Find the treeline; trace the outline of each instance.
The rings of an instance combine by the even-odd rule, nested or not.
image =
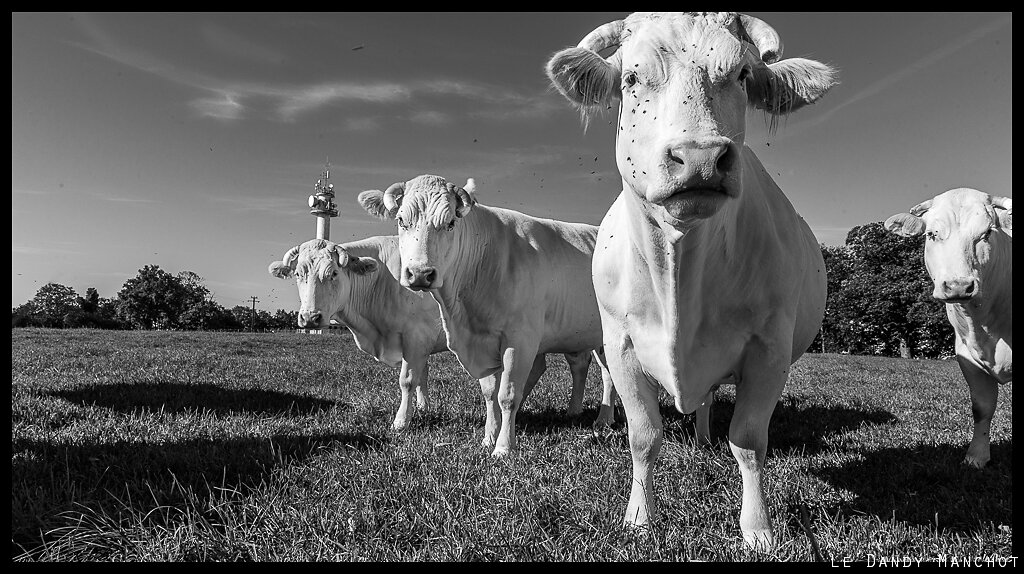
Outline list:
[[[822,328],[809,351],[816,352],[935,358],[953,355],[955,335],[945,316],[945,305],[931,298],[932,285],[924,266],[922,238],[903,238],[885,231],[880,223],[871,223],[851,229],[843,246],[821,246],[828,276],[828,296]],[[92,287],[80,298],[72,288],[53,283],[42,286],[33,299],[12,310],[12,327],[40,326],[62,328],[85,327],[112,329],[254,330],[258,331],[292,329],[296,323],[297,311],[278,310],[274,315],[258,310],[253,318],[250,308],[239,304],[228,310],[214,302],[199,276],[189,270],[173,275],[154,265],[143,267],[137,276],[127,281],[114,299],[103,299]]]
[[[32,299],[12,310],[12,328],[23,327],[129,329],[216,330],[246,330],[263,331],[292,329],[296,325],[297,311],[279,310],[274,314],[240,305],[227,309],[215,302],[200,276],[190,271],[171,274],[154,265],[146,265],[134,278],[127,280],[113,299],[101,298],[95,288],[89,287],[84,296],[79,296],[73,288],[56,283],[49,283],[40,288]]]
[[[880,222],[855,227],[848,233],[844,247],[821,246],[828,276],[828,295],[822,328],[810,351],[848,354],[934,358],[946,357],[954,355],[954,332],[946,317],[945,304],[931,298],[933,286],[925,268],[923,254],[923,238],[906,238],[887,232]]]

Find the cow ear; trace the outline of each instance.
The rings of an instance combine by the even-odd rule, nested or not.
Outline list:
[[[619,82],[620,72],[617,67],[588,48],[572,47],[559,51],[549,61],[546,68],[547,75],[554,86],[565,97],[578,106],[586,108],[609,104],[619,94],[617,89]]]
[[[915,237],[923,234],[926,227],[925,222],[919,217],[906,213],[900,213],[890,217],[884,222],[884,227],[891,232],[904,237]]]
[[[754,107],[763,110],[770,115],[785,115],[817,101],[830,89],[838,83],[838,71],[831,66],[812,60],[801,58],[790,58],[766,65],[756,65],[747,83],[748,102]]]
[[[358,275],[365,275],[373,273],[378,270],[379,264],[376,259],[369,257],[350,257],[346,269]]]
[[[283,279],[289,277],[293,270],[291,266],[287,265],[282,261],[274,261],[268,267],[268,271],[270,275]]]
[[[357,200],[362,207],[366,211],[371,215],[383,220],[390,220],[390,213],[384,205],[383,200],[384,191],[376,190],[368,190],[358,193]]]

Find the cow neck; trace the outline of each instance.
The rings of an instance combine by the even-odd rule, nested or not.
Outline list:
[[[380,263],[376,272],[364,275],[350,274],[351,288],[348,300],[344,301],[336,314],[352,332],[363,350],[372,351],[373,356],[378,359],[382,357],[387,338],[384,334],[394,330],[395,313],[400,309],[394,304],[403,294],[398,292],[401,287],[387,269],[389,260],[397,255],[394,249],[388,250],[386,245],[381,244],[377,250],[346,246],[352,256],[363,257],[367,256],[376,258]]]
[[[701,286],[709,269],[707,259],[710,253],[716,254],[715,269],[728,268],[737,213],[736,202],[729,202],[714,216],[682,230],[663,224],[651,213],[644,208],[642,201],[630,188],[624,187],[624,204],[629,240],[646,265],[654,294],[663,310],[663,317],[670,317],[677,323],[677,312],[682,302],[685,308],[700,308],[702,291]]]
[[[494,291],[486,287],[486,278],[496,278],[501,276],[499,267],[505,264],[504,253],[493,245],[503,229],[496,216],[488,207],[477,204],[455,227],[451,250],[457,254],[442,287],[436,291],[445,325],[449,346],[458,346],[470,343],[474,335],[472,318],[479,307],[495,297]]]
[[[976,298],[964,303],[947,303],[947,310],[952,314],[951,318],[958,335],[968,341],[980,341],[990,338],[1010,341],[1012,337],[1012,240],[1001,231],[994,232],[1002,235],[996,235],[987,275],[982,278],[984,291],[981,298]]]

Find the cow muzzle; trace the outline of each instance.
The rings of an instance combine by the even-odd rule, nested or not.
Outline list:
[[[978,279],[964,277],[949,280],[937,281],[933,293],[933,297],[938,300],[945,302],[963,302],[971,299],[977,295],[979,291],[980,285]]]
[[[404,287],[417,291],[433,289],[439,287],[438,274],[436,268],[429,266],[418,266],[416,267],[405,267],[402,272],[401,283]]]
[[[723,183],[736,167],[739,153],[727,138],[707,138],[670,141],[665,147],[663,164],[667,173],[676,186],[675,193],[691,190],[724,191]],[[659,203],[653,197],[652,202]]]
[[[297,323],[300,328],[309,329],[320,328],[323,317],[322,313],[318,310],[304,311],[300,310],[297,320]]]

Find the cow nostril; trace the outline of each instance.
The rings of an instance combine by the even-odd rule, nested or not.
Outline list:
[[[732,146],[727,145],[722,148],[722,151],[719,156],[716,163],[716,169],[719,174],[726,174],[732,170],[736,160],[736,153],[733,151]]]
[[[428,284],[432,284],[436,278],[437,274],[436,269],[432,268],[425,272],[423,276]]]
[[[973,293],[975,289],[975,282],[971,282],[966,286],[965,290],[965,294],[969,295],[973,294]]]

